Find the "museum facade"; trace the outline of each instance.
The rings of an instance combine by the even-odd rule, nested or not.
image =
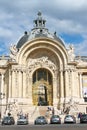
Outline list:
[[[74,53],[74,49],[73,45],[69,45],[67,49],[64,42],[61,38],[56,35],[55,31],[53,35],[45,26],[46,21],[47,20],[43,19],[41,12],[38,12],[37,18],[34,21],[34,28],[29,32],[24,31],[26,32],[24,34],[18,42],[17,44],[13,45],[10,46],[10,52],[9,56],[1,56],[0,59],[0,98],[1,106],[0,110],[2,114],[7,111],[14,112],[16,113],[20,111],[33,113],[33,112],[36,107],[43,106],[51,106],[59,110],[63,111],[70,107],[70,113],[79,111],[83,112],[87,112],[87,61],[87,57],[85,56],[76,56]]]

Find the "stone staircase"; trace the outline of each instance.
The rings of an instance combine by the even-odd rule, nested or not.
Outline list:
[[[35,106],[34,110],[33,108],[30,114],[29,115],[29,122],[35,123],[34,122],[34,121],[36,118],[36,117],[40,115],[39,112],[39,110],[37,106]]]
[[[29,116],[29,119],[31,123],[34,123],[34,120],[37,118],[35,117],[42,116],[46,116],[47,108],[47,106],[36,106],[35,108]]]
[[[46,116],[47,108],[47,106],[39,106],[39,111],[40,115],[45,116]]]

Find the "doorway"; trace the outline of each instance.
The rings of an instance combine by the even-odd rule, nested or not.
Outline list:
[[[32,93],[33,105],[44,106],[52,105],[53,103],[53,90],[52,79],[52,75],[48,70],[43,68],[42,70],[42,68],[37,70],[36,70],[33,75],[33,80]]]
[[[38,91],[38,105],[40,106],[44,106],[48,105],[47,94],[47,90],[46,86],[44,86],[43,84],[39,86]]]

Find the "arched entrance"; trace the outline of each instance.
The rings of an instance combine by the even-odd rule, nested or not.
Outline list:
[[[32,93],[33,105],[39,105],[43,106],[52,105],[53,103],[53,87],[52,83],[53,85],[52,80],[52,74],[46,69],[43,68],[36,70],[33,75],[33,80]]]

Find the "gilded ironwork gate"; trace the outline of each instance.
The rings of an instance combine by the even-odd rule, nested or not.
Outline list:
[[[33,104],[36,105],[46,106],[47,105],[52,105],[53,103],[53,92],[52,79],[52,75],[51,74],[48,70],[44,69],[40,69],[36,71],[35,72],[33,75],[33,81],[32,92]]]

